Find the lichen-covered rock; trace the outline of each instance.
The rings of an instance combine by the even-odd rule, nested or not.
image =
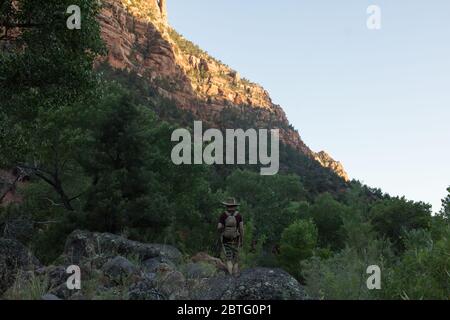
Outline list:
[[[214,265],[203,262],[199,262],[197,263],[188,263],[184,268],[184,272],[187,278],[190,279],[198,279],[209,278],[217,274],[218,270],[216,269]]]
[[[48,279],[48,285],[50,289],[49,294],[56,296],[61,299],[67,299],[74,292],[67,288],[67,280],[70,275],[66,271],[66,267],[62,266],[57,266],[49,265],[51,266],[42,267],[38,268],[35,272],[36,275]]]
[[[301,300],[308,299],[303,288],[292,276],[280,269],[257,268],[243,271],[239,277],[230,276],[222,272],[220,260],[204,254],[196,254],[188,264],[181,264],[181,254],[175,247],[153,244],[146,244],[128,240],[117,235],[76,231],[69,236],[63,257],[66,261],[58,266],[42,267],[23,245],[13,240],[0,239],[0,288],[5,291],[14,283],[18,270],[23,270],[22,275],[37,276],[47,280],[49,289],[42,298],[50,300],[65,299],[71,300],[98,299],[163,300],[185,300],[189,299],[214,300]],[[81,290],[68,290],[66,282],[69,276],[65,269],[72,264],[80,265],[82,285]],[[142,260],[132,263],[127,257],[139,257]]]
[[[306,300],[307,296],[303,288],[297,280],[281,269],[256,268],[243,271],[239,277],[221,276],[204,280],[193,289],[191,295],[192,299],[207,300]]]
[[[158,273],[156,278],[154,280],[159,292],[161,293],[165,300],[184,300],[188,299],[189,295],[185,277],[181,272],[177,271],[170,271],[166,273]]]
[[[14,282],[19,271],[20,270],[28,271],[33,270],[41,266],[41,265],[38,259],[32,255],[28,249],[20,243],[15,240],[9,239],[4,239],[0,238],[0,294],[4,293]]]
[[[152,258],[162,257],[176,264],[182,263],[182,254],[178,249],[170,245],[156,244],[146,244],[126,239],[120,236],[107,233],[95,233],[77,230],[72,233],[66,240],[64,255],[67,260],[78,265],[83,258],[92,258],[96,256],[107,256],[114,257],[119,255],[127,257],[133,256],[137,257],[142,261]]]
[[[123,257],[118,256],[108,261],[103,267],[102,270],[107,277],[113,281],[119,282],[123,279],[125,279],[138,272],[137,267],[133,265],[130,261]]]
[[[214,257],[211,256],[206,253],[202,252],[195,254],[191,259],[191,261],[195,263],[204,263],[209,264],[213,266],[217,269],[226,271],[227,269],[225,265],[221,259]]]
[[[144,279],[130,286],[128,294],[130,300],[164,300],[163,296],[155,287],[155,282],[151,279]]]
[[[37,269],[36,271],[36,275],[43,276],[47,277],[49,281],[49,286],[54,288],[58,286],[66,283],[67,279],[69,276],[66,271],[66,268],[62,266],[56,266],[50,265],[52,266],[42,267]]]
[[[171,261],[168,259],[164,257],[155,257],[157,258],[153,258],[145,260],[142,264],[144,267],[148,272],[152,272],[175,270],[176,268],[175,264]]]

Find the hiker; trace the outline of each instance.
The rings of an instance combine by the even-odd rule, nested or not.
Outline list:
[[[231,274],[229,275],[238,274],[239,270],[238,262],[239,248],[241,248],[243,244],[243,238],[244,234],[243,221],[242,217],[237,210],[239,206],[235,198],[230,198],[225,202],[221,203],[226,207],[226,211],[219,217],[218,229],[220,233],[222,247],[225,255],[227,271]]]

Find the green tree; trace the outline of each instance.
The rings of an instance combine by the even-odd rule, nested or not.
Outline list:
[[[98,90],[98,80],[92,69],[94,58],[102,52],[103,46],[96,17],[99,10],[99,2],[94,0],[22,0],[16,1],[8,0],[2,2],[2,10],[0,14],[0,24],[4,37],[0,41],[7,41],[6,49],[0,51],[0,99],[1,103],[0,116],[0,147],[2,151],[0,163],[3,167],[19,167],[50,185],[59,196],[59,200],[67,210],[74,210],[72,203],[79,195],[69,193],[64,183],[77,173],[79,167],[73,160],[80,151],[80,147],[85,139],[85,128],[92,112],[95,111],[96,99],[101,94]],[[81,8],[82,18],[82,28],[78,30],[69,30],[66,26],[67,8],[74,4]],[[19,27],[20,33],[11,31]]]
[[[360,250],[350,247],[346,247],[338,252],[334,253],[331,257],[323,258],[316,255],[310,259],[302,263],[303,275],[305,279],[307,293],[314,299],[341,300],[377,299],[385,291],[383,286],[387,283],[386,275],[392,259],[392,253],[389,243],[384,240],[373,240],[364,250]],[[366,283],[368,276],[366,272],[369,265],[378,265],[382,271],[382,290],[369,290]]]
[[[440,240],[434,241],[429,231],[419,229],[406,232],[403,240],[405,249],[404,254],[400,257],[399,262],[394,265],[388,273],[388,278],[384,281],[385,287],[382,291],[385,298],[396,299],[418,300],[429,299],[448,299],[450,295],[450,257],[448,253],[450,252],[450,229],[447,225],[446,233]]]
[[[391,240],[397,249],[403,249],[403,245],[401,240],[404,233],[415,229],[424,229],[426,230],[430,228],[432,219],[431,212],[431,205],[420,202],[407,201],[405,198],[393,198],[391,199],[378,201],[370,210],[370,214],[371,222],[375,230],[378,234]]]
[[[156,205],[157,201],[152,203],[150,196],[150,168],[147,162],[150,158],[152,134],[151,128],[155,126],[155,120],[152,114],[133,104],[131,99],[127,94],[119,94],[105,100],[98,114],[99,119],[92,119],[95,125],[93,129],[91,142],[80,162],[88,175],[92,180],[92,185],[87,192],[88,196],[85,209],[89,214],[89,219],[92,227],[97,227],[98,231],[119,232],[125,225],[134,226],[139,225],[143,227],[153,224],[155,218],[148,212]]]
[[[311,217],[318,228],[319,236],[319,245],[326,248],[327,247],[335,250],[343,247],[345,239],[345,235],[343,227],[344,223],[344,216],[347,214],[348,208],[337,201],[336,202],[330,194],[326,193],[317,197],[315,202],[310,211]]]
[[[316,246],[318,238],[318,231],[314,223],[310,220],[300,220],[295,222],[284,230],[281,236],[279,260],[282,266],[299,280],[301,273],[301,262],[306,259],[312,256],[313,251]]]
[[[236,170],[226,179],[227,192],[245,201],[249,206],[253,215],[253,221],[255,225],[255,238],[265,237],[267,246],[273,246],[278,244],[282,231],[300,217],[294,203],[303,200],[305,196],[304,188],[298,176],[290,175],[262,176],[258,173],[248,171]]]
[[[107,97],[97,109],[97,113],[90,120],[95,125],[91,128],[85,154],[79,161],[93,184],[86,192],[87,201],[84,209],[87,215],[86,228],[100,231],[125,232],[134,240],[176,243],[182,250],[205,250],[205,243],[210,243],[217,233],[215,229],[219,199],[211,190],[209,183],[209,169],[205,166],[177,166],[172,163],[170,156],[174,144],[170,137],[175,128],[157,118],[148,106],[139,106],[134,95],[112,84]]]

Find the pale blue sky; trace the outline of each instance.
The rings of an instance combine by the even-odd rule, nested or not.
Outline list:
[[[432,203],[435,211],[439,210],[446,189],[450,184],[450,0],[276,0],[168,0],[169,22],[183,35],[251,80],[264,86],[270,93],[274,102],[281,105],[307,145],[316,151],[324,150],[343,163],[350,176],[391,194]],[[366,28],[367,8],[371,4],[379,5],[382,11],[382,30],[372,32]]]

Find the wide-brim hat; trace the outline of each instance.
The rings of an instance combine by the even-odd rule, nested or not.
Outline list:
[[[222,202],[223,205],[227,207],[237,207],[241,205],[237,202],[235,198],[228,198],[226,201]]]

